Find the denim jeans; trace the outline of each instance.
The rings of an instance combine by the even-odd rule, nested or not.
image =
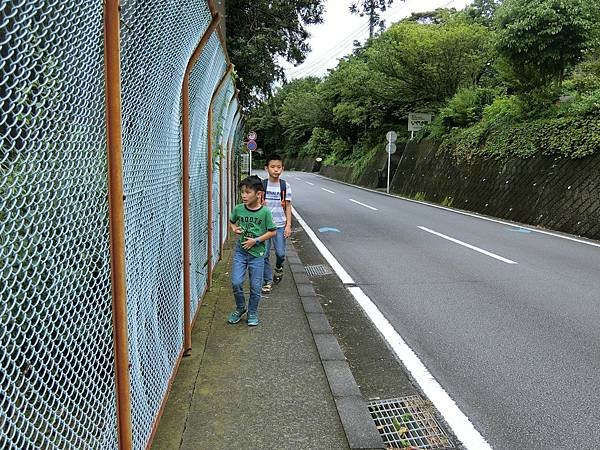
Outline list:
[[[256,314],[261,297],[262,279],[264,268],[264,257],[256,257],[245,251],[237,242],[234,252],[231,273],[231,277],[233,292],[237,310],[246,309],[246,301],[243,286],[246,272],[248,272],[250,284],[250,294],[248,302],[248,314]]]
[[[270,261],[270,254],[271,242],[273,242],[276,256],[276,267],[282,267],[285,259],[286,241],[284,235],[285,227],[277,228],[277,232],[276,236],[266,241],[266,251],[264,259],[264,269],[263,282],[265,283],[273,281],[273,273]]]

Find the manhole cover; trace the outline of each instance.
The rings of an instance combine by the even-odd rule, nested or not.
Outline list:
[[[454,447],[435,419],[431,411],[431,407],[419,396],[411,396],[402,398],[372,401],[368,404],[369,411],[387,447],[397,449],[409,448],[428,449],[449,449]]]
[[[329,268],[324,265],[308,265],[304,267],[308,276],[320,276],[332,274],[332,272]]]

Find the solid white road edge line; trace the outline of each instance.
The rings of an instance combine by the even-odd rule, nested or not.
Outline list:
[[[480,248],[456,239],[435,231],[422,226],[417,227],[422,230],[440,237],[455,243],[491,257],[506,263],[509,264],[519,264],[516,262],[511,260],[495,254]]]
[[[368,205],[360,202],[353,199],[349,199],[350,201],[360,205],[364,207],[369,208],[369,209],[377,211],[378,209],[374,207]]]
[[[435,204],[412,199],[395,194],[389,194],[375,190],[337,180],[317,174],[312,175],[336,183],[342,184],[362,190],[415,203],[439,209],[479,219],[523,229],[538,233],[547,235],[559,238],[600,248],[600,243],[580,239],[573,237],[531,227],[526,225],[522,225],[501,220],[477,214],[450,208]]]
[[[457,437],[468,450],[492,450],[492,448],[476,429],[468,418],[460,409],[439,383],[435,379],[418,357],[406,343],[376,306],[360,287],[348,287],[349,290],[370,319],[414,378],[426,396],[434,405],[446,421]]]
[[[325,188],[320,188],[323,190],[332,194],[335,194],[335,192]]]
[[[444,418],[454,433],[467,450],[492,450],[492,448],[478,432],[468,418],[439,384],[394,328],[360,287],[348,286],[349,291],[391,347],[397,356],[411,374],[424,393]],[[344,284],[355,284],[352,279],[341,265],[310,228],[295,209],[292,209],[293,214],[323,256],[331,266]]]
[[[355,284],[351,277],[339,263],[336,259],[320,240],[298,213],[295,208],[292,208],[292,213],[297,220],[317,247],[320,252],[334,270],[344,284]]]

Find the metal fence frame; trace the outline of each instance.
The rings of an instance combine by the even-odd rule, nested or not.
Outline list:
[[[178,327],[175,332],[181,348],[168,350],[178,354],[173,366],[169,365],[170,377],[159,381],[159,386],[157,407],[147,403],[143,429],[134,420],[136,402],[132,399],[135,377],[132,371],[132,352],[160,352],[165,349],[149,346],[140,349],[130,336],[131,322],[138,320],[128,312],[128,267],[127,250],[131,244],[127,240],[127,178],[125,142],[129,130],[124,126],[123,87],[123,26],[123,0],[105,0],[102,8],[106,151],[106,168],[108,204],[108,240],[110,248],[110,283],[112,307],[112,333],[114,360],[104,362],[114,369],[115,394],[113,407],[116,413],[116,424],[104,423],[97,427],[112,427],[116,441],[90,443],[91,448],[110,448],[129,449],[150,447],[182,357],[190,354],[192,348],[191,331],[199,310],[191,311],[192,301],[199,301],[210,287],[214,266],[213,260],[220,260],[224,242],[229,236],[228,222],[230,209],[234,201],[239,170],[234,166],[242,138],[243,118],[234,79],[233,68],[227,52],[224,36],[224,23],[214,0],[200,1],[200,7],[210,12],[210,23],[200,24],[204,30],[189,57],[186,67],[172,69],[182,73],[180,97],[180,185],[172,188],[171,194],[181,195],[181,227],[182,249],[181,274],[173,274],[176,281],[180,275],[183,283],[180,296],[183,319],[180,310],[172,312],[171,320],[179,318],[182,333]],[[204,286],[196,286],[197,299],[192,299],[191,253],[197,242],[191,242],[190,219],[190,155],[199,150],[198,157],[206,157],[202,166],[206,171],[208,200],[207,227],[207,278]],[[220,81],[214,86],[207,108],[190,108],[190,76],[210,40],[216,38],[220,49],[211,58],[223,58],[223,72],[211,74]],[[34,445],[6,433],[5,423],[13,420],[7,409],[19,403],[5,397],[5,391],[0,389],[0,446],[11,448]],[[206,123],[206,133],[201,136],[201,149],[191,147],[191,119],[204,116],[198,123]],[[161,9],[157,14],[179,14],[185,7],[185,1],[164,5],[157,1],[139,7]],[[38,421],[25,424],[32,429],[45,426]],[[10,14],[16,14],[25,4],[11,6]],[[50,8],[43,0],[36,0],[39,9]],[[23,426],[23,418],[19,417],[20,425],[15,421],[11,427]],[[7,106],[10,98],[2,98],[3,107]],[[4,288],[3,295],[11,295],[10,288]],[[48,448],[60,448],[48,440]],[[124,6],[138,8],[133,1]],[[4,172],[0,172],[0,183],[4,182]],[[12,71],[9,76],[25,76]],[[3,360],[0,364],[0,373],[5,369]],[[219,97],[225,96],[220,104],[215,104]],[[40,15],[33,20],[44,20]]]

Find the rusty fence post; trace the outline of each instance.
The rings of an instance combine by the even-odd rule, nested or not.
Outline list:
[[[208,288],[210,288],[212,284],[212,276],[214,268],[212,262],[212,252],[213,230],[212,224],[213,214],[214,213],[212,205],[213,201],[213,145],[213,130],[212,132],[213,108],[214,102],[226,80],[230,75],[233,69],[233,65],[229,64],[224,74],[220,80],[213,93],[209,104],[207,129],[208,145],[208,155],[207,159],[208,163],[208,238],[208,276],[207,278]]]
[[[122,146],[121,110],[120,32],[120,13],[118,0],[104,0],[104,55],[107,139],[110,251],[113,333],[115,361],[115,371],[118,445],[120,450],[130,450],[132,446],[132,428],[127,323],[124,203]]]
[[[190,355],[192,345],[191,340],[191,330],[192,326],[191,311],[191,256],[190,233],[190,133],[189,100],[189,81],[191,72],[194,65],[202,53],[203,49],[217,27],[222,17],[216,14],[209,25],[191,56],[188,62],[184,75],[182,89],[182,162],[183,208],[182,212],[183,230],[183,268],[184,290],[184,356]]]

